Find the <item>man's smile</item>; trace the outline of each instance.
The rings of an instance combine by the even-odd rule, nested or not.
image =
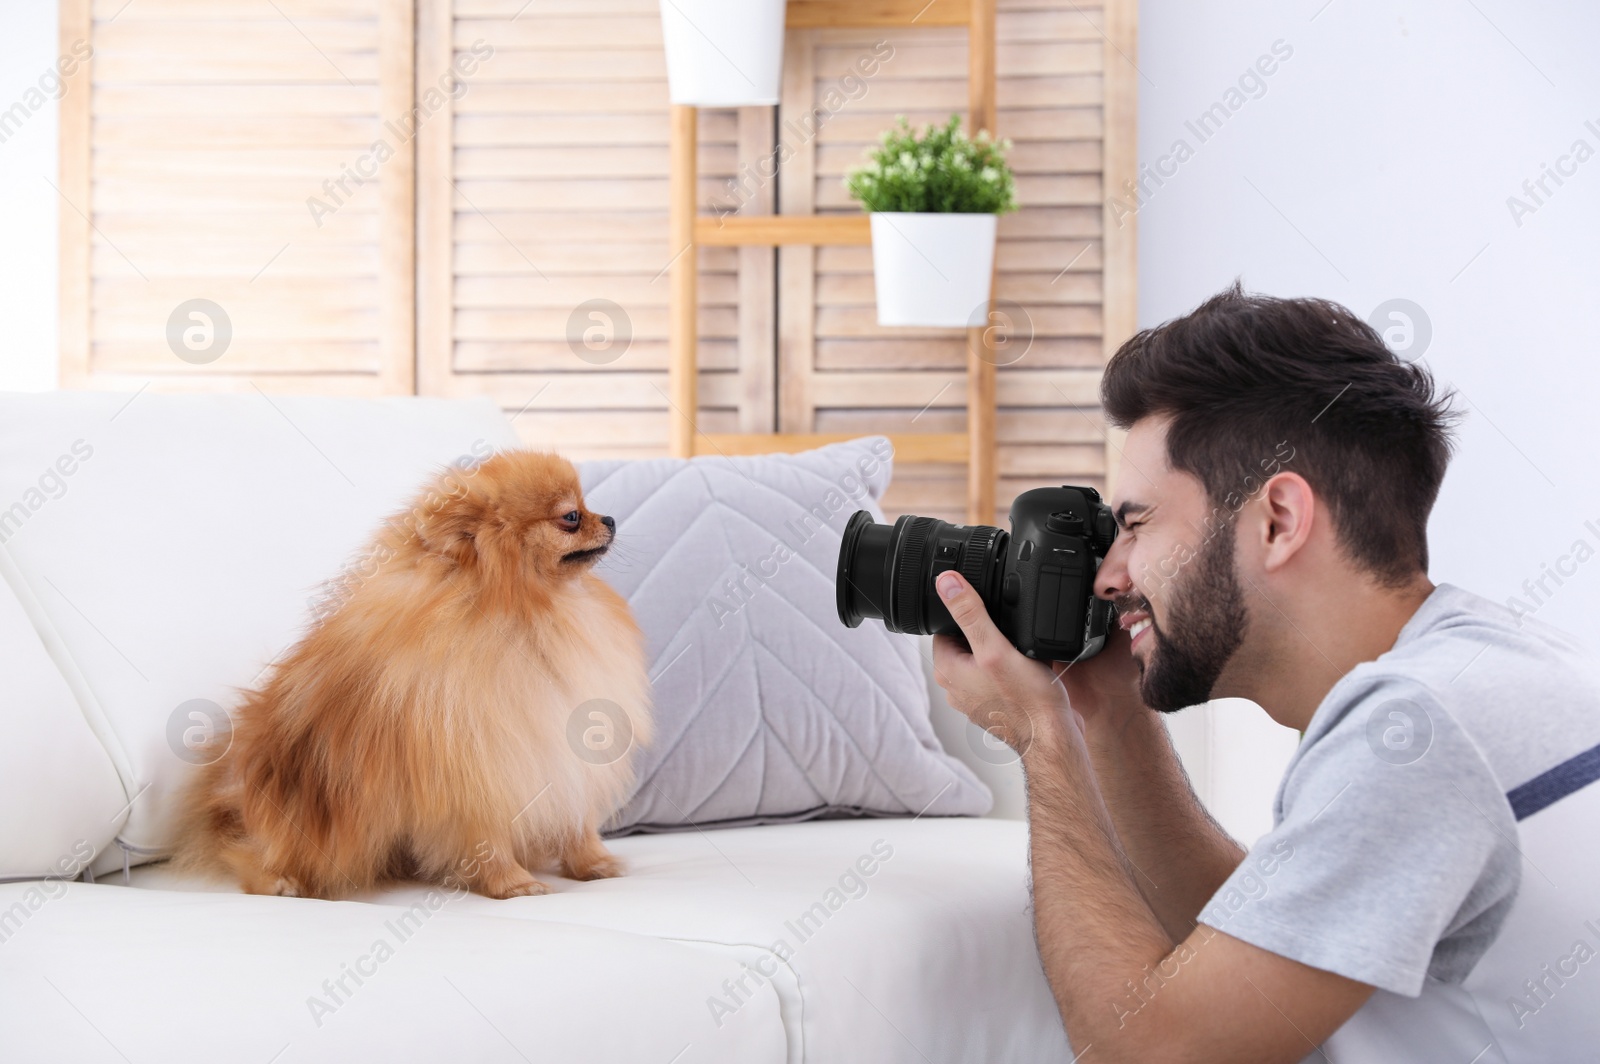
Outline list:
[[[1130,649],[1136,649],[1140,646],[1147,631],[1153,627],[1153,617],[1146,602],[1142,602],[1138,608],[1119,605],[1117,612],[1118,624],[1131,634]]]

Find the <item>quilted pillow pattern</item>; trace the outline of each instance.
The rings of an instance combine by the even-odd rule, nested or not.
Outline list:
[[[607,826],[609,834],[795,821],[834,815],[982,815],[992,806],[990,793],[965,765],[944,752],[929,722],[929,701],[915,636],[888,633],[879,622],[846,629],[836,618],[834,575],[844,524],[857,508],[882,518],[877,502],[892,475],[892,448],[884,437],[867,437],[800,454],[579,463],[588,507],[618,519],[617,544],[597,569],[630,603],[647,638],[656,714],[656,741],[637,755],[637,793]]]

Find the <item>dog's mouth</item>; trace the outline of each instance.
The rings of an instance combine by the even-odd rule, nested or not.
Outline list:
[[[578,564],[596,559],[605,554],[609,548],[609,542],[595,547],[570,552],[562,556],[563,563],[571,563]]]

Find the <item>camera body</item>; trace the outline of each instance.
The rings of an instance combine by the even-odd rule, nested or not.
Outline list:
[[[1010,510],[1010,532],[990,526],[955,525],[928,517],[904,515],[891,526],[874,523],[866,510],[854,513],[845,530],[836,579],[840,622],[854,628],[866,617],[882,618],[888,630],[918,634],[961,634],[933,585],[938,574],[951,568],[961,573],[980,595],[997,627],[1020,652],[1037,660],[1074,661],[1090,658],[1102,648],[1114,614],[1109,603],[1093,595],[1097,570],[1118,532],[1112,513],[1092,487],[1064,486],[1035,489],[1018,494]]]

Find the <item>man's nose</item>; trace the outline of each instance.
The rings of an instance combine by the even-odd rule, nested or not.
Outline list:
[[[1119,536],[1108,550],[1097,572],[1094,587],[1095,595],[1103,599],[1111,600],[1132,590],[1130,575],[1127,568],[1127,541],[1125,536]]]

